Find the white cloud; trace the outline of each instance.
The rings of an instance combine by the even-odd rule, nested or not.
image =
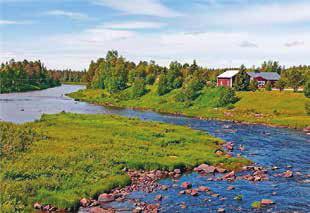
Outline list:
[[[153,22],[137,21],[134,21],[130,22],[121,22],[115,23],[117,22],[111,23],[106,23],[102,26],[105,28],[110,29],[123,29],[127,30],[136,29],[158,29],[166,25],[166,24],[159,22]]]
[[[28,21],[19,21],[5,20],[0,20],[0,25],[16,25],[25,24],[29,24],[32,22]]]
[[[119,30],[107,29],[101,25],[97,27],[88,29],[82,32],[55,36],[47,38],[43,38],[35,42],[25,42],[22,44],[5,44],[5,50],[20,50],[14,53],[17,59],[21,60],[25,58],[30,59],[41,59],[49,68],[63,68],[82,69],[87,68],[91,60],[95,60],[100,57],[104,57],[108,50],[115,49],[128,59],[137,62],[140,60],[149,60],[153,59],[157,62],[163,65],[167,65],[170,61],[175,60],[191,63],[193,59],[197,59],[199,64],[210,67],[225,67],[240,66],[240,64],[246,64],[247,66],[258,65],[264,60],[278,60],[286,65],[305,63],[305,56],[310,55],[310,33],[298,34],[289,34],[281,35],[281,39],[276,35],[235,32],[237,33],[217,32],[202,32],[197,34],[175,33],[159,33],[147,34],[135,32],[127,30]],[[304,45],[288,49],[284,44],[288,41],[293,41],[297,39],[300,41],[304,41]],[[254,41],[258,48],[246,48],[240,47],[240,44],[245,41]],[[8,59],[0,54],[0,60]],[[44,45],[44,49],[40,48]]]
[[[181,14],[171,9],[170,9],[157,0],[92,0],[94,3],[112,8],[126,13],[126,14],[135,15],[145,15],[161,17],[176,17],[181,15]]]
[[[288,47],[303,46],[304,44],[304,42],[302,41],[294,41],[292,42],[288,42],[284,44],[287,48]]]
[[[75,20],[84,20],[89,19],[89,16],[85,14],[81,13],[67,11],[59,10],[51,10],[53,11],[48,11],[44,13],[45,15],[56,16],[61,16],[69,18]]]
[[[257,48],[258,46],[256,43],[248,41],[242,41],[239,45],[240,47],[249,48]]]
[[[214,10],[210,10],[207,14],[198,15],[194,16],[193,20],[194,19],[202,20],[207,23],[210,23],[217,26],[229,26],[231,27],[248,25],[247,26],[259,25],[272,24],[287,24],[306,21],[310,21],[310,2],[308,1],[306,2],[284,3],[279,4],[279,3],[264,4],[262,5],[257,4],[239,7],[231,8],[222,7],[220,8],[214,8]],[[205,11],[208,10],[208,6],[200,8],[200,9]]]

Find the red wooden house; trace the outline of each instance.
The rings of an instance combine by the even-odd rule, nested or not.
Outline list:
[[[280,79],[280,75],[278,73],[274,72],[247,72],[247,73],[250,77],[251,80],[256,80],[258,83],[258,87],[262,88],[263,87],[265,86],[268,81],[271,82],[272,86],[274,86],[275,82],[279,80]]]
[[[272,86],[274,86],[275,82],[279,80],[280,79],[280,75],[278,73],[274,72],[247,72],[247,73],[249,76],[251,81],[256,80],[258,83],[258,87],[263,88],[268,81],[271,82]],[[240,72],[237,70],[230,70],[223,73],[217,77],[217,86],[232,87],[233,87],[234,81],[236,77],[236,75]]]
[[[223,73],[217,77],[217,86],[232,87],[233,87],[233,83],[236,75],[237,75],[239,71],[237,70],[231,70],[227,71]]]

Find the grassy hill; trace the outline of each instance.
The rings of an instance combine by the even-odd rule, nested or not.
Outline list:
[[[49,203],[63,208],[76,206],[81,197],[94,197],[100,193],[110,190],[115,187],[128,185],[131,179],[121,170],[125,167],[135,169],[145,169],[149,170],[158,169],[172,170],[176,168],[191,168],[203,162],[232,169],[250,162],[242,158],[231,158],[216,155],[215,151],[220,148],[221,140],[210,136],[200,131],[196,131],[189,128],[153,122],[144,122],[138,119],[128,118],[111,115],[83,115],[62,113],[57,115],[45,115],[40,121],[23,125],[16,125],[5,123],[0,123],[1,132],[0,136],[0,180],[1,190],[0,197],[1,211],[6,212],[30,211],[34,202]]]
[[[80,100],[103,105],[111,105],[121,107],[126,107],[142,109],[151,109],[160,112],[182,114],[188,116],[198,117],[203,118],[231,120],[244,122],[270,124],[271,125],[284,126],[292,128],[301,129],[310,125],[310,118],[305,111],[305,103],[310,100],[305,97],[302,93],[295,93],[288,91],[283,92],[275,91],[238,92],[237,95],[241,100],[225,109],[216,107],[220,97],[221,88],[205,88],[201,91],[201,95],[195,100],[191,102],[176,102],[175,97],[179,90],[175,90],[165,95],[159,97],[156,93],[156,86],[150,86],[148,94],[136,99],[131,99],[131,87],[125,90],[115,94],[110,94],[104,90],[99,89],[95,90],[90,89],[76,92],[68,95],[71,97]]]

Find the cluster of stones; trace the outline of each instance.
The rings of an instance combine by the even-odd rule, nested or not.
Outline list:
[[[175,179],[181,177],[182,173],[181,169],[176,169],[172,172],[159,170],[147,171],[139,170],[141,171],[130,170],[124,169],[131,178],[131,185],[127,186],[123,188],[117,188],[113,190],[109,193],[100,194],[97,200],[82,198],[80,202],[81,207],[85,208],[89,212],[95,213],[108,212],[115,212],[116,210],[105,205],[115,201],[121,202],[125,200],[127,195],[135,191],[142,191],[147,193],[151,193],[160,190],[168,190],[169,187],[158,183],[157,180],[170,177]],[[160,207],[159,203],[157,204],[148,204],[144,202],[140,202],[139,200],[131,200],[136,208],[132,211],[136,213],[143,212],[158,212]],[[157,195],[155,198],[156,201],[161,201],[164,197],[161,195]]]

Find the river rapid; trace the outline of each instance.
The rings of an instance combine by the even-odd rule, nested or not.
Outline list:
[[[252,212],[251,203],[263,199],[271,199],[276,203],[259,211],[265,212],[310,212],[310,136],[295,130],[257,125],[247,125],[224,121],[204,120],[161,114],[148,111],[109,108],[81,102],[77,102],[64,95],[85,88],[85,86],[69,85],[63,85],[59,87],[39,91],[20,93],[0,94],[0,120],[18,123],[24,123],[39,119],[43,113],[52,114],[64,111],[68,112],[90,114],[116,114],[129,117],[137,117],[143,120],[159,121],[179,125],[189,126],[191,128],[201,130],[227,141],[234,143],[237,148],[240,144],[245,147],[244,151],[235,150],[234,154],[239,154],[268,169],[269,180],[255,183],[243,180],[238,180],[234,182],[219,181],[210,181],[208,176],[201,176],[196,173],[184,174],[177,184],[171,179],[161,179],[160,183],[170,186],[168,191],[158,191],[151,193],[145,193],[141,191],[132,193],[129,197],[139,199],[144,202],[155,203],[154,199],[156,195],[161,194],[164,198],[161,202],[161,212],[215,212],[220,208],[225,208],[226,212]],[[200,186],[208,186],[221,197],[212,197],[207,194],[194,197],[177,194],[181,189],[178,185],[187,180],[192,183],[194,188]],[[278,177],[274,176],[287,170],[292,170],[294,175],[292,178]],[[130,203],[126,202],[120,203],[111,204],[117,207],[130,207]],[[237,200],[233,198],[239,195],[243,195],[243,200]],[[235,190],[227,191],[227,186],[235,186]],[[188,206],[184,209],[180,208],[180,204]],[[270,169],[276,166],[280,169],[274,170]]]

